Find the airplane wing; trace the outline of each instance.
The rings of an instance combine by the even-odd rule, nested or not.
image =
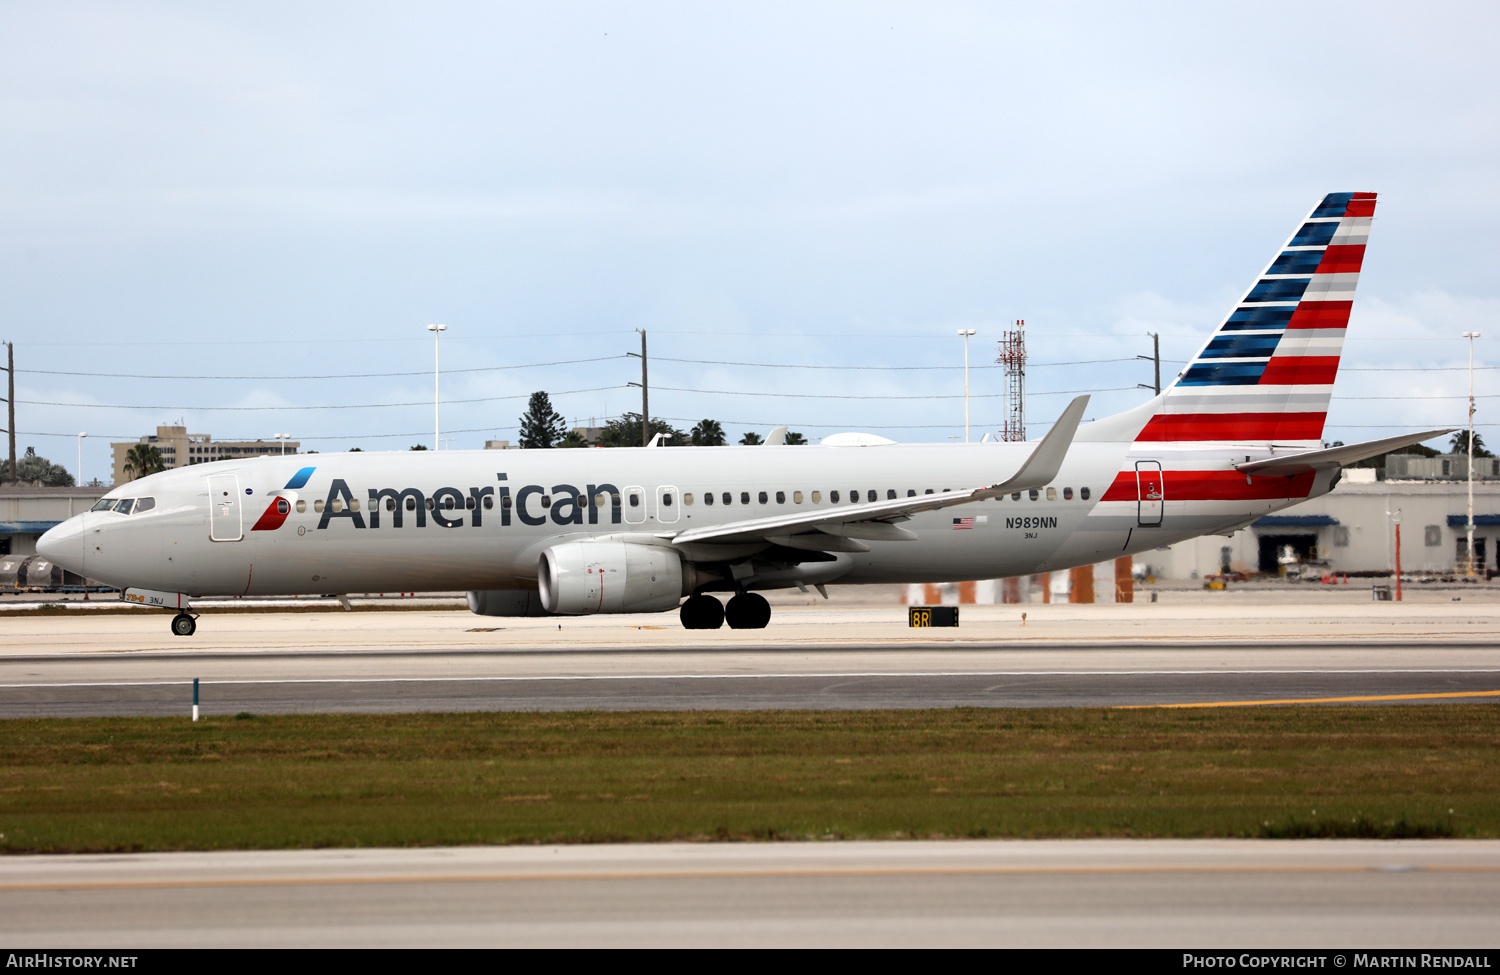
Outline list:
[[[681,532],[671,537],[674,545],[708,542],[731,543],[764,540],[794,548],[827,551],[867,551],[867,547],[853,540],[860,538],[879,540],[913,540],[918,536],[894,524],[919,513],[994,498],[1011,492],[1041,488],[1054,480],[1073,439],[1090,397],[1086,395],[1075,398],[1017,471],[1005,481],[985,487],[864,504],[857,504],[735,522]]]
[[[1271,476],[1292,475],[1349,464],[1380,455],[1394,449],[1453,433],[1456,429],[1444,429],[1404,435],[1372,441],[1262,459],[1234,465],[1242,474]]]

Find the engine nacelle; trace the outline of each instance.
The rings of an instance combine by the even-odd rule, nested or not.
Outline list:
[[[684,592],[684,563],[676,551],[657,546],[603,540],[570,542],[547,548],[541,555],[538,576],[542,605],[551,613],[574,615],[606,613],[653,612],[676,609]]]
[[[479,615],[503,617],[535,617],[547,615],[538,592],[533,590],[493,590],[491,591],[469,591],[467,595],[468,607],[471,612]]]

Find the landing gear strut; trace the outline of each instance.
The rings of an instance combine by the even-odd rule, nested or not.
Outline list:
[[[171,630],[176,635],[185,637],[193,635],[196,629],[196,622],[194,617],[184,612],[176,614],[171,623]]]
[[[756,629],[766,627],[771,617],[771,608],[765,597],[753,592],[745,592],[737,595],[730,600],[725,611],[725,618],[731,628],[742,629]]]
[[[723,605],[717,598],[700,593],[690,597],[680,608],[680,618],[685,629],[716,629],[722,627],[725,617],[725,611]]]

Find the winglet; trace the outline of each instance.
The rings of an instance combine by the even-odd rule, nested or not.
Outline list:
[[[1026,490],[1043,487],[1054,480],[1069,449],[1090,399],[1089,395],[1080,395],[1073,400],[1016,473],[1006,481],[977,492],[975,500],[987,499],[1019,490]]]
[[[769,446],[774,445],[784,445],[785,443],[788,427],[784,425],[773,428],[765,440],[763,445]]]

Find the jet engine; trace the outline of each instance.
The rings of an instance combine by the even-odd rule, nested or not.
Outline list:
[[[500,617],[535,617],[548,615],[542,605],[539,593],[533,590],[492,590],[488,591],[471,591],[467,593],[468,606],[471,612],[480,615]]]
[[[551,613],[574,615],[605,613],[653,612],[675,609],[686,592],[683,560],[675,551],[658,546],[601,540],[586,540],[560,544],[544,550],[541,556],[538,577],[543,606]]]

